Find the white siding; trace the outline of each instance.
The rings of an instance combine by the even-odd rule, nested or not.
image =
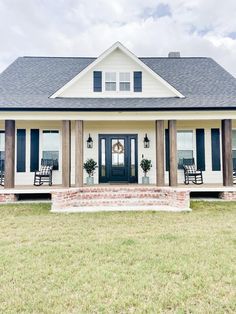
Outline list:
[[[66,89],[59,97],[90,97],[95,98],[102,97],[170,97],[176,97],[176,95],[167,87],[162,83],[155,78],[149,73],[129,57],[120,50],[116,49],[96,66],[91,70],[87,72],[87,73],[71,86]],[[105,82],[104,72],[131,72],[131,92],[122,92],[118,91],[114,92],[110,92],[104,91],[104,80]],[[93,71],[102,71],[103,75],[102,79],[103,83],[103,92],[93,92]],[[133,92],[133,71],[142,71],[142,92]]]

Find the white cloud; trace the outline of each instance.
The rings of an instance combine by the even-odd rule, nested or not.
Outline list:
[[[118,40],[139,56],[149,55],[166,56],[169,51],[179,50],[183,56],[211,56],[228,70],[236,76],[236,37],[229,35],[236,32],[236,2],[232,0],[219,1],[211,0],[141,0],[118,0],[114,1],[108,0],[32,0],[0,0],[0,70],[2,70],[18,56],[27,55],[97,56],[112,44]]]

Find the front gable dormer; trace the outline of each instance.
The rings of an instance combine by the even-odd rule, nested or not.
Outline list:
[[[100,56],[65,85],[52,95],[51,98],[118,98],[141,97],[146,98],[151,97],[162,98],[177,97],[181,98],[185,97],[172,86],[146,65],[138,58],[118,42]]]

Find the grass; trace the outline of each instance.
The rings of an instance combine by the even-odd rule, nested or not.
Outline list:
[[[0,313],[174,313],[236,313],[236,202],[192,202],[193,213],[128,212],[77,214],[49,214],[49,204],[0,205]]]

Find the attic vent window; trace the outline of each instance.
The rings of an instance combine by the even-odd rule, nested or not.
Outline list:
[[[116,91],[116,72],[106,72],[105,75],[105,90],[108,91]]]

